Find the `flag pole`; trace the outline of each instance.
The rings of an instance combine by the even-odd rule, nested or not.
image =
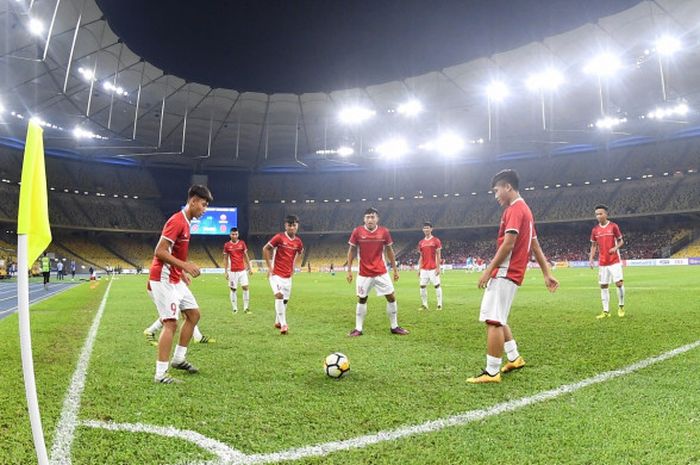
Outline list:
[[[33,362],[30,327],[29,308],[28,275],[28,238],[26,234],[19,234],[17,251],[18,257],[18,270],[17,279],[19,326],[21,353],[22,365],[25,384],[25,391],[35,449],[39,465],[49,465],[38,402]]]

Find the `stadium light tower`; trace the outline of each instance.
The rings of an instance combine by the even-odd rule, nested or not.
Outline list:
[[[667,77],[665,74],[663,59],[667,60],[682,49],[682,42],[676,37],[669,35],[664,35],[655,40],[655,47],[659,68],[660,77],[663,101],[667,102]]]
[[[585,66],[583,70],[586,74],[597,76],[599,98],[601,115],[605,119],[606,113],[605,99],[603,89],[603,80],[607,84],[609,79],[617,73],[622,68],[622,64],[619,58],[615,55],[609,52],[605,52],[598,55],[589,61]]]
[[[508,96],[510,92],[509,89],[505,83],[501,81],[491,81],[486,88],[487,104],[488,126],[488,140],[492,141],[492,133],[493,121],[492,115],[493,105],[503,102]]]
[[[526,81],[526,85],[528,89],[534,92],[539,92],[541,106],[542,124],[543,130],[547,130],[546,121],[546,117],[544,96],[545,92],[550,93],[555,92],[564,82],[564,77],[561,72],[554,68],[548,68],[538,73],[531,74]]]
[[[42,36],[45,28],[43,22],[40,20],[35,18],[31,18],[28,23],[28,28],[30,33],[36,36]]]

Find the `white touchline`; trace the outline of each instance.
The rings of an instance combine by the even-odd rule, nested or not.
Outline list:
[[[530,396],[502,403],[483,409],[475,410],[452,416],[412,426],[408,426],[350,439],[319,444],[267,454],[254,454],[227,460],[201,462],[191,465],[241,465],[271,463],[285,461],[297,460],[302,458],[324,456],[337,451],[362,448],[378,443],[395,440],[411,436],[439,431],[449,427],[460,426],[504,413],[513,411],[572,393],[589,386],[611,380],[631,373],[687,352],[700,346],[700,340],[694,342],[653,357],[648,358],[628,366],[615,370],[608,371],[575,383],[565,385]]]
[[[79,358],[78,363],[65,397],[60,418],[56,428],[54,440],[51,451],[50,464],[55,465],[68,465],[72,464],[71,455],[71,448],[77,423],[77,417],[80,406],[81,398],[85,385],[87,371],[96,336],[106,304],[112,282],[110,281],[95,316]]]

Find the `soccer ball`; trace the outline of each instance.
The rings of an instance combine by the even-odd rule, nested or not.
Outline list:
[[[327,376],[332,378],[337,379],[341,378],[347,374],[350,368],[349,360],[343,353],[336,352],[329,355],[325,358],[324,363],[324,370]]]

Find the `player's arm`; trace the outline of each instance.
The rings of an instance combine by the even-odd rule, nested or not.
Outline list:
[[[352,282],[353,277],[352,270],[352,264],[356,255],[356,246],[350,244],[348,249],[347,258],[347,280],[349,283]]]
[[[609,253],[612,254],[616,253],[624,244],[623,238],[621,237],[615,239],[616,243],[616,246],[610,249]]]
[[[268,275],[271,276],[272,272],[272,267],[271,263],[272,257],[272,252],[273,248],[271,244],[269,242],[263,247],[262,251],[263,257],[266,263],[266,264],[268,271]]]
[[[391,266],[393,270],[393,278],[395,282],[399,279],[399,275],[396,263],[394,249],[393,251],[393,247],[391,244],[386,246],[387,256],[390,262]]]
[[[593,241],[591,241],[591,246],[589,256],[589,265],[591,269],[594,267],[594,260],[597,249],[597,242]]]
[[[200,272],[199,267],[195,264],[191,262],[186,262],[179,259],[172,255],[169,248],[172,242],[164,236],[161,236],[155,250],[155,255],[159,260],[172,266],[176,266],[192,276],[193,277],[199,276]]]
[[[559,283],[557,279],[552,276],[549,265],[538,241],[537,237],[533,237],[531,243],[531,248],[543,274],[546,286],[550,292],[555,292],[559,285]]]
[[[441,271],[441,250],[439,247],[436,251],[436,275],[440,276],[439,275]]]
[[[512,251],[514,247],[518,234],[515,230],[510,230],[505,233],[504,241],[498,249],[494,257],[484,271],[478,283],[478,288],[485,289],[493,271],[501,265],[505,259]]]
[[[293,271],[296,267],[296,263],[298,260],[299,266],[300,268],[302,265],[305,253],[305,249],[302,249],[295,257],[293,261]]]
[[[420,271],[422,267],[422,254],[419,248],[419,258],[417,264],[418,272],[417,270],[418,276],[420,276]]]
[[[244,252],[243,256],[245,265],[248,272],[250,272],[252,271],[249,257],[247,248]]]

